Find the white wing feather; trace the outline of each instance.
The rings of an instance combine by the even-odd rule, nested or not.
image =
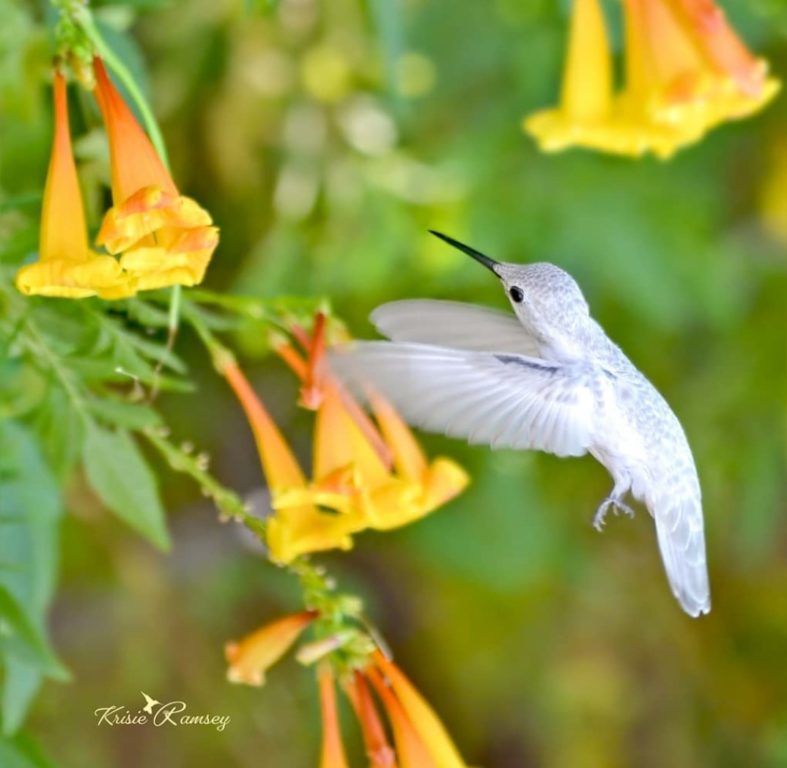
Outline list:
[[[559,364],[513,354],[498,354],[449,349],[426,344],[382,341],[357,343],[333,355],[332,366],[352,388],[362,394],[364,389],[370,387],[392,401],[408,422],[428,430],[498,447],[541,450],[561,456],[578,456],[586,453],[591,443],[595,409],[591,385],[593,376],[602,374],[592,366],[583,363]]]
[[[460,302],[424,299],[415,299],[391,302],[379,306],[372,312],[370,319],[382,334],[395,341],[416,342],[467,350],[482,351],[503,351],[538,357],[538,349],[534,340],[515,317],[489,308]]]

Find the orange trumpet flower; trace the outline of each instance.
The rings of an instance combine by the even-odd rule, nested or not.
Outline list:
[[[369,760],[370,768],[397,768],[396,754],[388,741],[384,726],[381,720],[365,678],[360,672],[355,672],[354,676],[346,685],[346,692],[360,723],[367,756]]]
[[[100,59],[95,57],[96,97],[106,126],[111,156],[113,206],[105,215],[96,241],[111,253],[120,255],[121,267],[135,278],[139,290],[158,288],[178,284],[190,286],[201,282],[219,238],[218,229],[212,225],[211,216],[192,199],[181,195],[149,139],[111,81]]]
[[[333,674],[329,663],[323,661],[318,668],[318,674],[323,732],[321,753],[320,768],[349,768],[344,750],[338,716]]]
[[[443,724],[428,703],[396,665],[379,651],[375,651],[372,661],[375,667],[389,683],[391,692],[400,706],[394,706],[397,719],[401,721],[400,727],[404,728],[402,718],[405,717],[412,727],[404,735],[410,744],[414,738],[424,745],[435,766],[442,768],[467,768]]]

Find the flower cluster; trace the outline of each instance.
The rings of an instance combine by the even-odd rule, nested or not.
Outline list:
[[[598,0],[574,0],[571,27],[560,104],[557,108],[541,111],[525,119],[524,127],[537,141],[542,150],[552,152],[579,146],[617,154],[636,156],[649,152],[666,159],[678,149],[702,139],[706,132],[724,121],[744,118],[759,110],[774,97],[781,84],[768,76],[768,64],[750,53],[712,0],[623,0],[625,19],[625,84],[621,93],[614,93],[612,57],[603,13]]]
[[[349,764],[343,745],[336,698],[336,681],[337,677],[359,723],[369,764],[374,768],[465,768],[465,764],[442,722],[432,708],[396,664],[366,637],[370,650],[351,665],[331,657],[330,652],[336,649],[338,633],[299,649],[297,656],[304,664],[318,661],[317,670],[323,728],[320,768],[348,768]],[[274,621],[235,643],[226,644],[225,653],[228,663],[228,678],[231,682],[262,685],[266,671],[290,649],[309,625],[321,621],[318,611],[304,611]],[[387,719],[388,727],[381,716],[381,709]]]
[[[296,327],[295,332],[307,357],[289,343],[278,344],[279,354],[287,361],[302,381],[301,404],[316,411],[314,432],[312,478],[308,481],[287,443],[234,361],[223,362],[222,372],[241,403],[252,428],[271,495],[274,513],[266,523],[266,539],[271,559],[284,565],[304,553],[335,548],[350,549],[353,534],[366,529],[388,530],[417,520],[459,494],[469,482],[465,471],[454,462],[442,457],[429,462],[406,424],[386,401],[374,394],[369,398],[374,422],[329,372],[325,358],[325,317],[318,314],[311,338]]]
[[[138,291],[175,285],[195,285],[202,281],[212,254],[218,243],[218,229],[212,225],[211,216],[193,200],[180,194],[159,155],[107,74],[102,61],[96,57],[94,64],[96,83],[95,95],[105,124],[110,149],[113,206],[106,212],[96,242],[109,253],[97,253],[88,246],[86,221],[71,144],[65,78],[57,71],[54,78],[54,140],[43,200],[39,260],[20,269],[16,279],[17,288],[25,294],[79,298],[96,295],[105,299],[117,299],[132,296]]]

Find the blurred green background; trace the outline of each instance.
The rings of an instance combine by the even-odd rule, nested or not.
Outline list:
[[[556,100],[567,21],[566,6],[547,0],[280,0],[274,8],[263,2],[141,0],[97,7],[112,44],[144,77],[165,134],[179,187],[211,210],[223,234],[206,283],[214,289],[264,296],[325,296],[358,337],[372,334],[366,315],[382,301],[415,296],[445,297],[504,307],[505,299],[489,274],[425,233],[429,227],[445,231],[503,261],[551,260],[576,276],[597,319],[671,403],[688,433],[703,486],[713,599],[711,616],[693,622],[682,613],[667,589],[648,515],[614,519],[601,536],[589,524],[611,481],[591,458],[567,461],[536,453],[497,452],[425,436],[427,449],[458,458],[474,478],[465,496],[405,530],[361,535],[351,554],[323,557],[344,587],[360,593],[402,667],[441,714],[469,764],[491,768],[787,766],[787,492],[785,488],[785,409],[787,341],[787,108],[783,97],[754,119],[723,127],[670,162],[623,160],[581,152],[542,156],[520,131],[521,116]],[[254,766],[300,768],[317,765],[319,722],[313,674],[290,659],[275,667],[262,690],[226,684],[222,644],[299,605],[292,579],[268,564],[234,526],[223,526],[191,485],[161,469],[174,544],[170,555],[161,555],[86,499],[78,478],[69,483],[59,590],[51,620],[56,646],[75,677],[70,684],[47,683],[33,710],[31,727],[59,766]],[[9,195],[40,189],[48,155],[50,120],[46,75],[50,53],[41,5],[3,0],[0,54],[0,187]],[[178,342],[199,387],[194,395],[165,395],[160,402],[174,433],[208,450],[216,476],[246,495],[260,490],[262,478],[249,430],[225,383],[214,375],[202,347],[186,333]],[[256,333],[234,339],[256,388],[306,462],[311,419],[295,407],[296,383]],[[113,703],[137,707],[140,688],[161,700],[183,699],[191,711],[231,715],[223,734],[206,728],[98,728],[93,711]],[[777,75],[787,74],[787,10],[782,2],[724,4],[751,47],[768,58]],[[89,160],[91,143],[83,139],[77,150]]]

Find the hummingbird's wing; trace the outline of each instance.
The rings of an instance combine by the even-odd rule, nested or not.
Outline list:
[[[535,342],[515,316],[485,307],[452,301],[421,299],[393,301],[382,305],[372,312],[370,319],[381,333],[394,341],[416,342],[467,350],[512,352],[537,357],[538,350]]]
[[[666,495],[653,506],[659,548],[671,589],[685,611],[694,618],[710,611],[710,592],[707,569],[701,500],[695,491],[679,495]]]
[[[604,375],[587,363],[559,364],[515,354],[466,351],[416,343],[379,341],[357,343],[332,355],[332,367],[351,388],[363,396],[365,387],[378,392],[391,401],[409,423],[428,430],[498,447],[541,450],[561,456],[577,456],[586,453],[590,445],[594,414],[594,398],[591,387],[593,375]]]

